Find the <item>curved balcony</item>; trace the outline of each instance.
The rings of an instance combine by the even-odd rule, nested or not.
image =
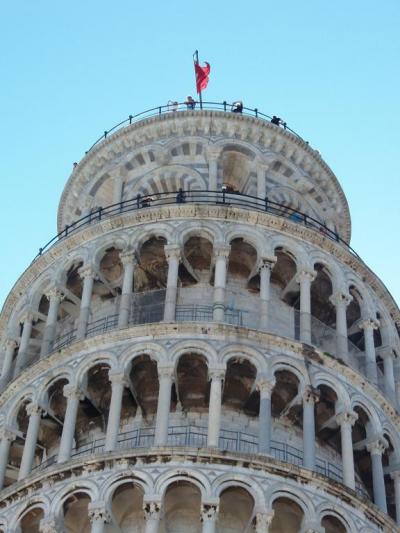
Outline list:
[[[69,236],[75,232],[105,219],[140,210],[186,203],[195,204],[216,205],[220,207],[235,207],[267,213],[275,216],[282,217],[320,233],[343,246],[356,257],[361,260],[355,250],[332,229],[319,220],[310,216],[287,205],[271,201],[267,197],[263,198],[235,192],[199,190],[193,191],[187,191],[179,190],[152,194],[144,196],[138,195],[134,198],[104,207],[100,208],[68,225],[43,246],[39,248],[39,252],[35,258],[39,257],[53,245],[60,240]]]

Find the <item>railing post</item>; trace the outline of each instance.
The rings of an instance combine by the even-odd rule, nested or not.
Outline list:
[[[106,138],[108,133],[107,131],[104,131],[104,138]]]
[[[132,115],[129,115],[129,123],[131,126],[133,117]]]
[[[267,213],[268,209],[268,196],[265,196],[265,210]]]
[[[256,118],[258,118],[258,110],[256,107],[254,110]]]
[[[162,113],[162,108],[160,105],[159,110],[159,115],[163,114]]]
[[[227,102],[225,101],[223,103],[225,113],[227,109]]]
[[[69,227],[70,226],[66,225],[64,230],[65,234],[65,238],[68,234],[68,231]]]
[[[99,207],[98,212],[98,218],[99,222],[101,220],[102,212],[102,207]]]

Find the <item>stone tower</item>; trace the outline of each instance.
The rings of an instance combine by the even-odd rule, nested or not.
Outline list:
[[[336,177],[318,153],[291,130],[253,109],[234,113],[224,103],[211,109],[159,108],[129,119],[99,140],[75,167],[62,194],[58,212],[58,233],[22,274],[8,296],[1,314],[2,364],[0,407],[0,532],[137,533],[363,533],[399,531],[400,515],[400,438],[399,397],[395,371],[399,348],[400,312],[385,286],[350,247],[351,222],[346,199]]]

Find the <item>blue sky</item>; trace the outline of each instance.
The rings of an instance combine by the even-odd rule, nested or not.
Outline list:
[[[242,99],[247,106],[281,116],[319,151],[336,174],[348,198],[353,224],[352,245],[386,285],[399,303],[400,299],[399,253],[400,141],[399,125],[400,65],[400,2],[396,0],[373,1],[369,0],[305,0],[230,2],[151,2],[86,0],[63,2],[17,0],[3,3],[0,22],[1,68],[0,98],[1,188],[2,207],[0,211],[2,254],[0,274],[0,306],[16,280],[43,244],[55,234],[58,201],[73,164],[102,132],[129,115],[195,93],[191,54],[198,47],[201,59],[211,62],[212,74],[204,99],[216,101]]]

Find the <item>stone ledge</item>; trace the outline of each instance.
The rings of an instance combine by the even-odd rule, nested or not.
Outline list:
[[[289,478],[300,484],[312,484],[323,490],[328,494],[363,512],[367,519],[386,531],[394,531],[396,527],[391,518],[383,513],[368,499],[359,497],[356,493],[343,485],[317,473],[300,467],[264,456],[253,455],[235,452],[223,452],[213,449],[187,447],[183,448],[165,447],[136,450],[109,452],[95,457],[87,455],[72,460],[66,463],[53,465],[39,472],[32,474],[27,478],[4,489],[0,492],[0,508],[5,508],[8,504],[32,495],[34,491],[43,489],[43,485],[76,475],[84,475],[89,471],[113,470],[118,471],[122,465],[124,472],[128,469],[141,468],[148,463],[154,466],[158,462],[164,465],[171,462],[211,465],[225,465],[231,468],[243,468],[285,478]]]

